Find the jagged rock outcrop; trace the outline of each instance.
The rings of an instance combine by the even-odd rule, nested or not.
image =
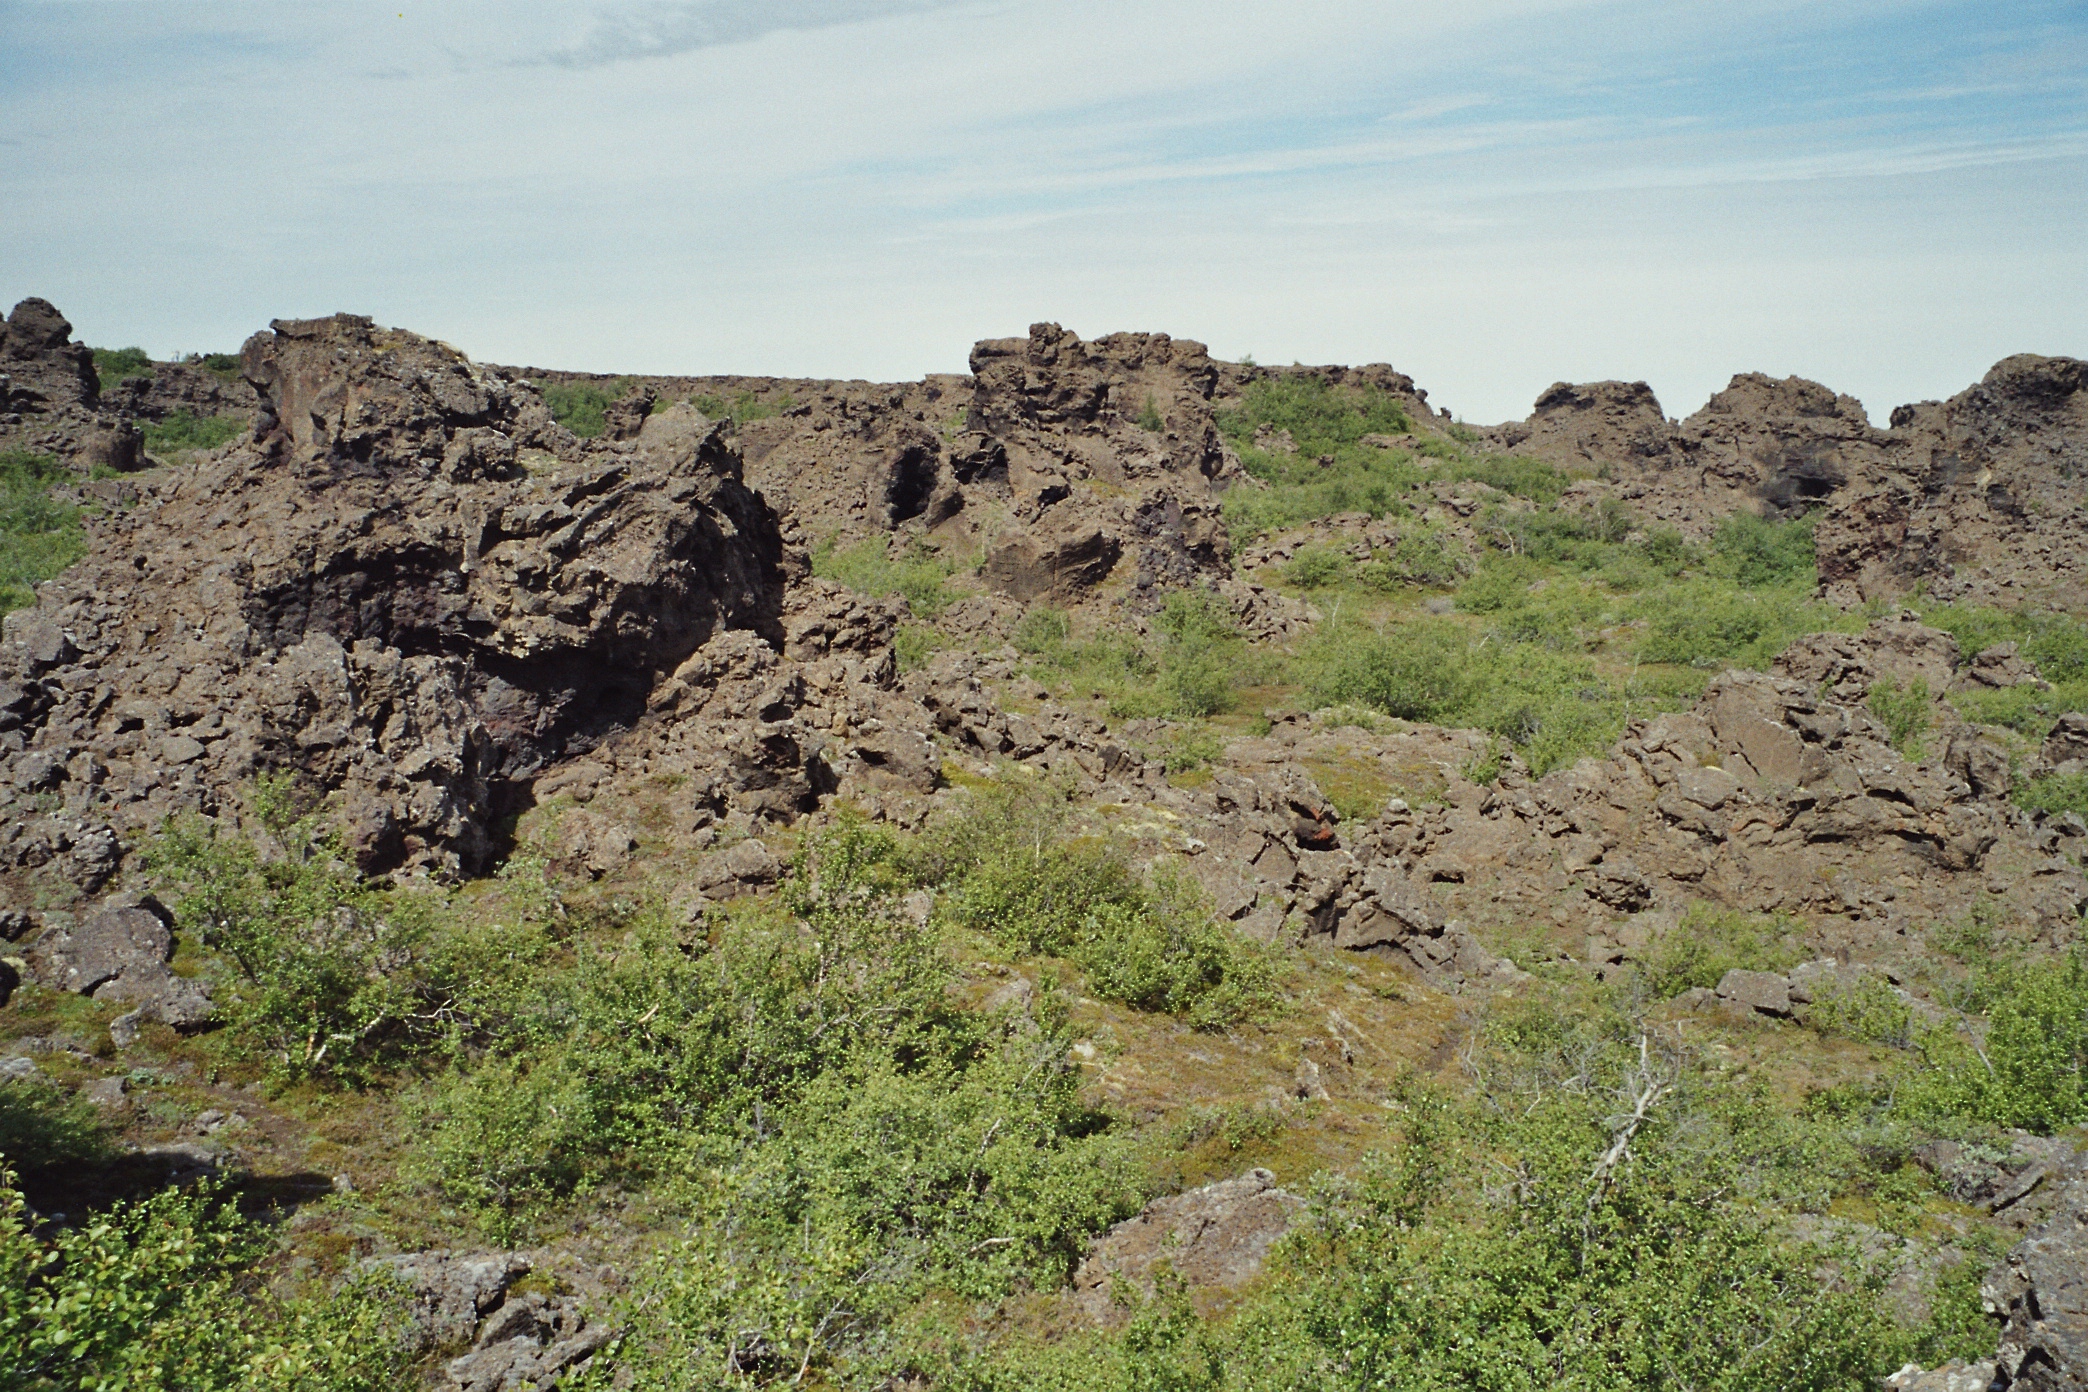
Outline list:
[[[1860,403],[1811,381],[1752,373],[1737,375],[1697,413],[1680,422],[1667,420],[1646,383],[1556,384],[1541,396],[1527,421],[1494,428],[1487,437],[1493,445],[1577,469],[1601,469],[1608,477],[1579,484],[1574,493],[1589,498],[1620,497],[1650,524],[1675,526],[1690,536],[1705,536],[1720,519],[1742,510],[1773,516],[1795,516],[1822,504],[1864,467],[1885,457],[1890,437],[1871,427]]]
[[[1850,476],[1848,486],[1834,494],[1818,531],[1821,580],[1827,595],[1844,603],[1900,592],[1926,579],[1937,599],[2013,603],[2035,600],[2072,607],[2088,602],[2088,553],[2078,543],[2088,524],[2088,365],[2077,359],[2017,355],[1995,365],[1980,382],[1949,400],[1900,407],[1892,413],[1892,449]]]
[[[17,304],[0,329],[0,364],[4,364],[4,376],[0,376],[0,411],[11,413],[58,414],[69,408],[92,408],[97,402],[99,383],[90,349],[71,340],[72,326],[49,301],[32,297]]]
[[[71,339],[72,326],[49,301],[34,297],[18,303],[0,329],[0,449],[47,454],[84,471],[96,467],[121,471],[138,468],[142,462],[141,435],[129,416],[105,411],[91,349]]]
[[[227,791],[261,772],[285,771],[338,800],[356,857],[370,870],[405,864],[476,868],[491,853],[490,825],[544,768],[639,720],[651,690],[712,635],[733,629],[773,644],[782,642],[782,548],[772,513],[740,479],[739,461],[717,428],[687,407],[649,418],[635,440],[582,445],[554,423],[534,394],[435,342],[343,315],[278,324],[246,345],[245,372],[266,397],[252,445],[174,472],[146,489],[139,507],[100,520],[90,558],[47,587],[37,607],[8,616],[0,652],[0,786],[14,793],[0,845],[0,874],[46,868],[89,890],[113,871],[121,839],[179,809],[214,810]]]

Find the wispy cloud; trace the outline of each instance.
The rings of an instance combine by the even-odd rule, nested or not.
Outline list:
[[[780,31],[820,29],[971,4],[976,0],[700,0],[696,3],[651,3],[620,6],[599,12],[590,36],[578,45],[554,50],[536,61],[569,68],[589,68],[636,60],[662,58],[707,48],[743,43]]]

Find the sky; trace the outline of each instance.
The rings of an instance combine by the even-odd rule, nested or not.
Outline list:
[[[1259,363],[1392,363],[1466,421],[1518,419],[1554,380],[1643,379],[1682,417],[1742,370],[1811,377],[1859,397],[1880,422],[1897,403],[1952,395],[2015,351],[2088,356],[2088,1],[1726,0],[1461,0],[1261,0],[699,0],[695,3],[0,0],[0,301],[48,297],[92,344],[177,352],[230,350],[273,318],[352,311],[451,342],[482,361],[602,371],[904,378],[964,370],[971,343],[1051,319],[1086,335],[1162,330]]]

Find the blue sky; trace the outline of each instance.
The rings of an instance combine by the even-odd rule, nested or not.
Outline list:
[[[1860,396],[1879,420],[1898,402],[1954,393],[2010,351],[2088,355],[2088,4],[1470,1],[1456,6],[1323,0],[710,0],[706,3],[190,3],[186,0],[0,0],[0,299],[51,297],[91,342],[171,351],[229,349],[269,319],[350,309],[449,340],[481,359],[590,369],[901,377],[963,369],[970,342],[1054,318],[1085,334],[1158,328],[1262,361],[1393,362],[1468,421],[1519,417],[1554,379],[1645,378],[1680,416],[1743,369],[1812,376]]]

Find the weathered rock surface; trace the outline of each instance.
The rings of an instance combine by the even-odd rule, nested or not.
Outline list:
[[[1259,1276],[1270,1249],[1304,1210],[1304,1200],[1277,1186],[1272,1172],[1257,1168],[1240,1177],[1151,1202],[1139,1216],[1120,1223],[1095,1240],[1074,1278],[1069,1299],[1085,1319],[1106,1323],[1118,1314],[1111,1291],[1120,1284],[1150,1297],[1156,1277],[1163,1268],[1194,1291],[1222,1291],[1241,1287]]]
[[[27,948],[26,960],[30,977],[46,987],[133,1005],[110,1026],[118,1046],[131,1044],[141,1023],[152,1020],[185,1030],[210,1022],[215,1010],[207,983],[174,975],[169,966],[174,944],[165,909],[152,900],[137,903],[108,905],[88,915],[75,926],[50,926]]]
[[[2023,1392],[2069,1392],[2088,1387],[2088,1181],[2076,1179],[2064,1191],[2056,1215],[2025,1238],[1984,1282],[1981,1293],[1988,1312],[2004,1320],[1998,1353],[1995,1385]]]

